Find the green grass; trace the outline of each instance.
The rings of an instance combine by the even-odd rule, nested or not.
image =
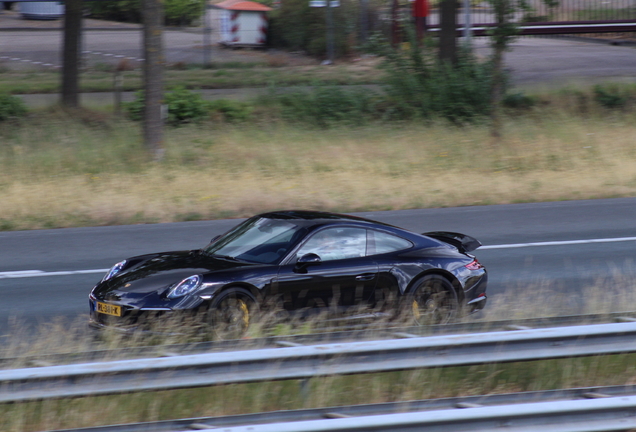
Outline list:
[[[328,68],[318,65],[293,66],[268,66],[260,62],[252,63],[233,62],[227,63],[213,64],[210,69],[190,66],[168,68],[165,72],[165,87],[169,89],[179,86],[195,89],[220,89],[254,87],[266,87],[274,84],[280,86],[308,85],[317,82],[329,84],[371,84],[379,82],[381,73],[375,67],[356,64],[343,64]],[[13,71],[6,69],[0,71],[0,93],[20,94],[59,93],[62,72],[55,70]],[[83,72],[80,77],[80,92],[105,92],[113,90],[113,74],[108,65],[98,64],[96,68]],[[142,70],[134,70],[123,72],[123,91],[133,91],[142,88]]]

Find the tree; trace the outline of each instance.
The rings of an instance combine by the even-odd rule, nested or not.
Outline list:
[[[79,106],[79,73],[80,61],[81,39],[82,15],[82,0],[67,0],[65,4],[64,32],[63,41],[63,54],[62,89],[61,102],[64,107],[75,108]]]
[[[143,127],[143,134],[144,144],[155,160],[161,160],[163,156],[163,121],[161,112],[163,95],[163,70],[165,62],[163,52],[163,0],[144,0],[143,9],[144,59],[144,91],[145,103]]]
[[[457,0],[442,0],[439,5],[441,18],[439,40],[439,56],[440,60],[451,64],[455,64],[457,60],[456,27],[457,21],[456,17],[458,8],[458,4]]]
[[[519,11],[526,11],[532,9],[526,0],[488,0],[494,10],[496,25],[490,32],[491,44],[493,51],[492,61],[493,67],[493,76],[491,92],[491,136],[496,139],[501,138],[501,118],[500,107],[505,88],[505,77],[503,71],[503,54],[509,48],[510,44],[519,34],[519,26],[513,21],[515,13]],[[542,0],[548,7],[554,7],[558,5],[558,0]]]

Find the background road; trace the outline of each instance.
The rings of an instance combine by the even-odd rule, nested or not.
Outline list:
[[[581,38],[551,37],[524,37],[516,40],[504,57],[506,66],[512,73],[512,82],[519,86],[542,84],[562,85],[571,82],[588,84],[605,80],[635,81],[636,55],[635,46],[617,46],[609,44],[614,40],[596,43]],[[53,65],[61,65],[62,34],[60,21],[41,22],[20,19],[18,12],[6,12],[0,15],[0,65],[9,68],[24,68],[45,67],[31,63],[36,61]],[[139,59],[143,58],[141,29],[139,25],[84,19],[83,45],[84,61],[94,66],[98,64],[116,64],[124,58],[129,58],[131,64],[141,66]],[[203,63],[203,35],[200,28],[174,29],[164,31],[165,56],[168,63]],[[221,49],[215,43],[212,47],[211,61],[217,63],[240,61],[251,62],[267,62],[268,53],[263,51]],[[477,37],[473,40],[477,56],[485,57],[490,54],[488,37]],[[218,40],[218,33],[213,31],[213,44]],[[317,64],[319,60],[305,59],[310,62]],[[217,21],[211,21],[214,29]]]
[[[582,289],[604,279],[611,279],[619,273],[627,277],[632,287],[636,273],[636,198],[615,199],[398,211],[357,214],[421,232],[436,230],[460,231],[478,238],[485,245],[475,253],[490,272],[489,295],[491,299],[507,291],[522,296],[537,282],[552,289],[566,291],[575,302]],[[69,318],[86,317],[88,306],[87,296],[91,288],[103,275],[103,271],[121,259],[138,254],[171,250],[196,249],[205,245],[210,239],[237,224],[239,219],[181,223],[9,232],[0,232],[0,334],[6,333],[8,318],[17,317],[32,325],[49,321],[58,316]],[[542,245],[526,244],[552,242]]]

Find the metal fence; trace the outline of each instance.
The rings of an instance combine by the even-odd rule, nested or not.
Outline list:
[[[56,432],[166,432],[217,429],[241,426],[251,426],[253,431],[258,431],[264,424],[302,422],[331,419],[422,412],[424,416],[433,416],[442,409],[450,412],[446,415],[453,415],[453,411],[464,410],[468,408],[493,407],[515,404],[519,409],[525,404],[544,402],[558,403],[566,401],[579,401],[589,399],[632,396],[636,396],[636,388],[632,386],[611,386],[607,387],[594,387],[484,395],[370,404],[278,411],[236,415],[179,419],[83,428]],[[505,422],[511,423],[513,410],[509,409]],[[575,418],[569,418],[569,428],[578,422]],[[534,422],[542,420],[534,418]]]
[[[528,35],[576,34],[587,33],[620,33],[636,31],[636,0],[558,0],[555,5],[551,7],[541,0],[528,0],[528,10],[519,10],[513,14],[512,20],[521,26],[521,35]],[[495,24],[495,16],[492,8],[487,1],[478,2],[472,1],[470,5],[470,11],[466,11],[462,1],[458,10],[457,21],[459,27],[463,29],[464,23],[468,21],[472,27],[474,36],[485,36],[487,28]],[[439,28],[440,16],[439,9],[434,2],[430,14],[427,18],[428,30],[435,31]],[[404,16],[410,16],[410,10],[404,10]]]
[[[517,13],[514,20],[520,23],[535,22],[565,22],[598,21],[636,20],[636,1],[632,0],[559,0],[557,5],[553,7],[548,6],[541,0],[530,0],[528,10]],[[472,3],[471,11],[473,17],[472,22],[478,24],[493,23],[493,13],[487,2]],[[463,15],[465,11],[462,6],[459,12]]]
[[[295,379],[306,379],[320,376],[373,373],[436,367],[463,366],[480,364],[538,360],[593,355],[636,352],[636,322],[624,323],[470,334],[402,339],[273,348],[249,351],[199,354],[173,357],[114,361],[0,371],[0,402],[12,402],[67,397],[79,397],[127,392],[201,387],[213,385]]]
[[[127,359],[197,354],[213,352],[249,350],[287,346],[313,345],[332,343],[343,343],[357,341],[422,337],[429,336],[545,328],[628,322],[636,322],[636,311],[626,311],[601,314],[573,315],[492,321],[478,320],[440,325],[401,327],[390,327],[366,322],[346,326],[330,327],[330,321],[326,320],[323,327],[317,333],[231,340],[223,340],[180,344],[143,346],[111,349],[97,349],[68,353],[45,354],[0,358],[0,369],[5,368],[9,365],[40,366],[122,359]]]

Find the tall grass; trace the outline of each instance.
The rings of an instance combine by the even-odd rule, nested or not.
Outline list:
[[[505,126],[505,139],[494,146],[485,123],[459,127],[441,121],[385,123],[376,121],[363,126],[337,125],[325,130],[285,125],[273,113],[256,110],[252,121],[233,125],[212,120],[165,131],[165,160],[161,163],[149,162],[143,148],[138,125],[100,112],[84,112],[73,117],[57,111],[40,112],[25,120],[2,124],[0,135],[0,230],[178,221],[240,216],[284,207],[349,211],[379,210],[625,196],[633,196],[636,191],[636,148],[633,144],[635,115],[628,106],[617,110],[601,109],[591,93],[573,91],[556,96],[547,106],[540,94],[534,107],[512,111]]]
[[[360,375],[313,378],[304,386],[297,380],[267,383],[242,384],[179,390],[0,405],[3,432],[23,432],[169,419],[227,415],[277,410],[386,402],[524,391],[533,391],[601,385],[636,384],[636,353],[508,364],[493,364]],[[578,313],[600,313],[636,309],[632,278],[625,273],[585,288],[574,306],[571,299],[540,282],[535,286],[520,287],[527,296],[511,298],[504,295],[493,299],[488,308],[489,318],[519,318]],[[84,323],[57,322],[45,324],[37,334],[24,334],[18,322],[0,346],[0,357],[15,357],[12,367],[39,366],[42,362],[26,360],[53,353],[76,353],[81,362],[81,352],[87,349],[105,349],[146,344],[148,339],[109,334],[97,340],[87,336]],[[314,331],[310,322],[303,326],[296,323],[286,329],[305,332]],[[161,351],[161,344],[148,349],[148,355]],[[176,343],[176,339],[167,338],[166,343]]]

